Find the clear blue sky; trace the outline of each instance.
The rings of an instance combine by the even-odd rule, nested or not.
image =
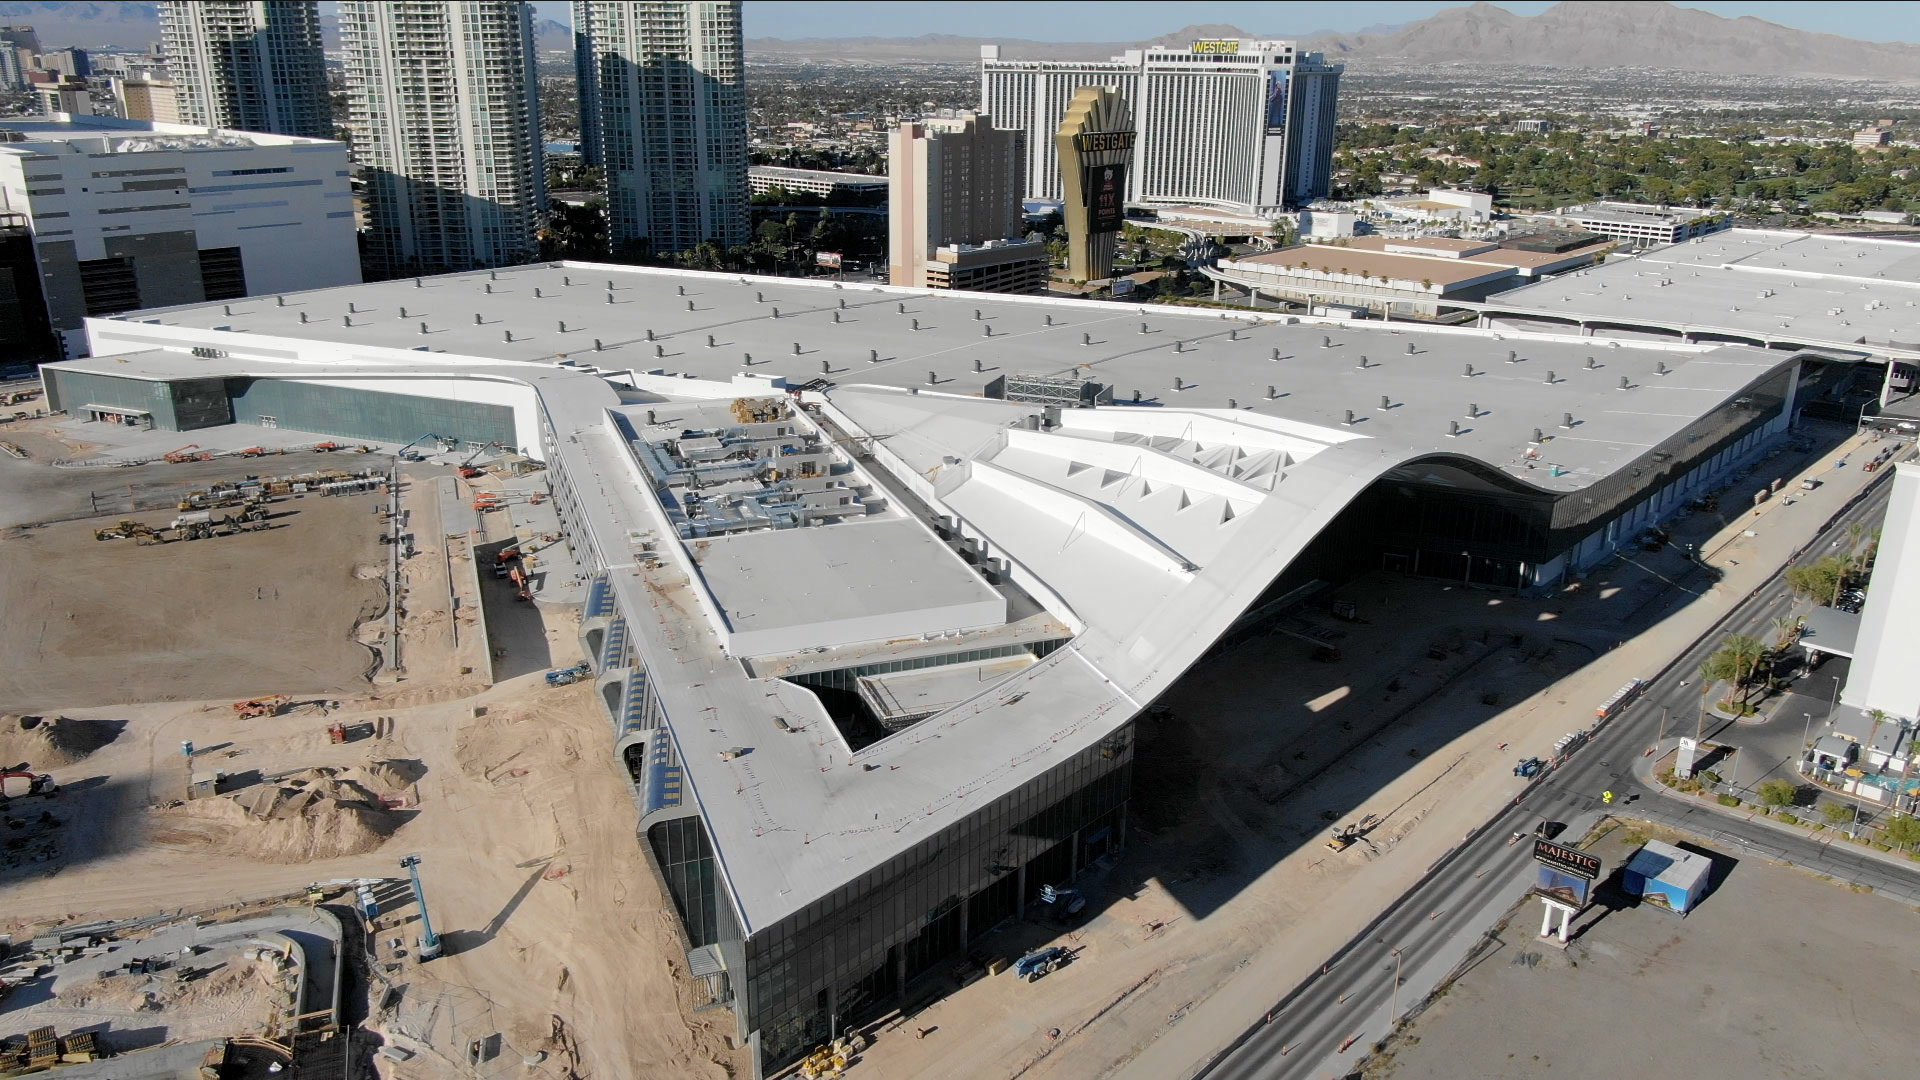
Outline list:
[[[1371,26],[1412,22],[1458,4],[1417,0],[1306,3],[1258,2],[1086,2],[1082,0],[1042,0],[957,2],[880,0],[746,0],[744,29],[752,37],[909,37],[933,33],[967,36],[1001,36],[1046,41],[1116,41],[1146,39],[1192,24],[1217,23],[1237,25],[1251,32],[1302,35],[1321,30],[1354,31]],[[1699,2],[1682,4],[1730,17],[1749,15],[1792,27],[1875,41],[1920,41],[1920,4],[1883,2],[1760,2]],[[1552,3],[1517,0],[1498,5],[1518,14],[1538,14]],[[567,3],[538,2],[542,17],[569,23]]]

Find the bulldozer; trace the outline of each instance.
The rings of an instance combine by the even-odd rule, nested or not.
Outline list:
[[[149,525],[129,519],[122,519],[113,526],[95,530],[96,541],[133,538],[142,545],[158,543],[162,540]]]
[[[238,719],[247,719],[276,716],[291,700],[288,695],[280,694],[232,703],[232,708]]]

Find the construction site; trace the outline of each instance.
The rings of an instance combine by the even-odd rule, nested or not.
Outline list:
[[[331,1048],[302,1047],[282,1010],[217,1035],[284,1045],[296,1075],[735,1076],[936,1075],[964,1046],[982,1076],[1175,1075],[1210,1045],[1198,1025],[1162,1036],[1250,965],[1290,972],[1293,961],[1348,925],[1393,895],[1511,781],[1509,744],[1565,731],[1622,630],[1657,616],[1692,560],[1640,537],[1735,528],[1698,497],[1793,473],[1850,433],[1795,434],[1795,395],[1829,377],[1832,358],[1783,350],[1331,323],[1016,297],[932,297],[905,290],[555,263],[88,320],[92,356],[43,366],[48,417],[8,421],[0,563],[10,635],[0,697],[24,795],[2,899],[15,944],[161,914],[218,923],[237,898],[330,912],[351,939]],[[122,1047],[75,1014],[24,1029]],[[69,991],[36,963],[32,995]]]
[[[698,1016],[683,964],[629,959],[676,956],[674,918],[620,817],[601,812],[626,798],[615,770],[577,764],[601,758],[605,731],[578,676],[573,610],[529,601],[567,552],[537,473],[496,446],[450,451],[437,440],[370,451],[218,447],[134,453],[85,441],[86,427],[55,418],[9,422],[5,437],[25,453],[0,459],[0,609],[9,621],[0,676],[0,980],[0,1075],[43,1070],[86,1078],[348,1076],[739,1076],[749,1070],[710,1016]],[[443,954],[423,967],[416,957],[422,919],[399,859],[417,854]],[[311,921],[345,944],[321,973],[300,958],[319,947]],[[52,464],[92,455],[143,461],[88,469]]]

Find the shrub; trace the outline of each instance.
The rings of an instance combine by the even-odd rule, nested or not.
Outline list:
[[[1789,825],[1795,825],[1799,824],[1799,819],[1794,815],[1783,811],[1778,815],[1777,819],[1783,823]]]
[[[1728,807],[1737,807],[1741,805],[1741,801],[1738,797],[1728,794],[1723,794],[1718,797],[1718,801],[1720,805]]]
[[[1780,779],[1763,781],[1758,787],[1757,791],[1763,803],[1771,807],[1787,807],[1794,803],[1798,795],[1798,786],[1790,781]]]

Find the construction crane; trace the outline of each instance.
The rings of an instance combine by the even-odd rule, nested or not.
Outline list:
[[[203,452],[195,453],[200,450],[199,444],[189,444],[162,455],[167,463],[181,463],[196,460],[203,460],[209,457],[209,454]]]
[[[421,914],[422,935],[417,943],[416,956],[419,961],[425,962],[441,956],[442,945],[439,937],[432,928],[422,885],[418,871],[420,860],[419,855],[409,855],[400,860],[400,865],[409,872],[413,894]]]

